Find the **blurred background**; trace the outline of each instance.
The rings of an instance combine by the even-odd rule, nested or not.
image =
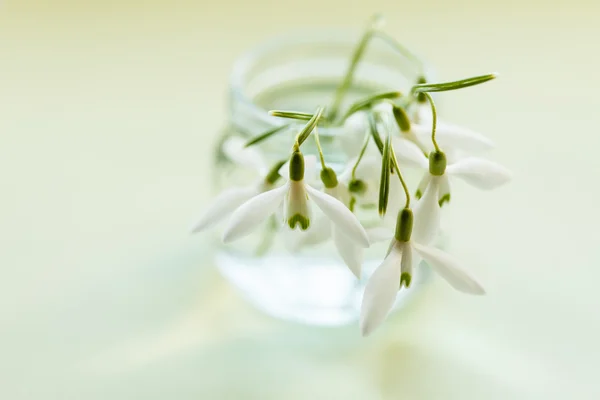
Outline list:
[[[2,0],[0,8],[0,399],[527,399],[600,399],[600,314],[598,228],[598,114],[600,3],[590,0],[462,1],[266,1]],[[477,193],[458,184],[454,196],[462,204],[445,215],[453,235],[449,250],[476,271],[488,290],[486,298],[474,299],[457,294],[437,278],[421,297],[370,338],[360,339],[358,327],[312,328],[273,320],[252,308],[214,271],[204,236],[189,237],[188,225],[210,198],[209,183],[213,147],[227,118],[226,92],[231,65],[240,53],[275,35],[305,27],[361,28],[375,11],[386,15],[388,32],[429,60],[444,81],[498,70],[502,77],[489,85],[443,97],[440,114],[448,119],[486,133],[498,146],[492,157],[514,171],[514,182],[495,193]]]

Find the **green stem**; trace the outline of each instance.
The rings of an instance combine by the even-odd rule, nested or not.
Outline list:
[[[320,142],[318,131],[316,126],[315,125],[314,132],[314,136],[319,155],[320,160],[322,167],[323,170],[326,169],[326,166],[322,149]]]
[[[360,152],[356,162],[353,167],[351,174],[351,179],[353,180],[355,179],[355,175],[357,168],[363,157],[369,143],[370,138],[370,132],[368,132],[365,136],[365,138]]]
[[[410,193],[408,187],[400,170],[395,153],[395,152],[392,146],[391,149],[391,153],[393,166],[395,170],[396,171],[401,184],[405,193],[406,199],[405,208],[410,208]]]
[[[432,112],[432,136],[431,134],[433,144],[436,151],[437,152],[441,151],[440,150],[435,137],[436,133],[437,121],[437,113],[435,105],[432,96],[427,92],[423,92],[426,97],[428,100],[431,106]]]
[[[413,94],[425,92],[436,92],[445,91],[456,90],[480,84],[495,79],[498,75],[494,73],[484,75],[472,77],[456,81],[437,83],[426,83],[414,85],[411,90]]]
[[[343,99],[350,86],[351,86],[355,71],[368,43],[382,22],[382,16],[376,15],[371,19],[367,28],[353,52],[351,60],[343,80],[341,84],[337,87],[332,104],[329,108],[329,112],[328,116],[331,121],[335,120]]]
[[[384,32],[378,31],[380,32],[376,32],[376,36],[383,40],[391,46],[416,66],[417,72],[418,74],[423,75],[425,74],[425,69],[424,62],[418,57],[413,53],[392,37]]]

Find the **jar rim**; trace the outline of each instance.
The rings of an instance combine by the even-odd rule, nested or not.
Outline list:
[[[270,126],[276,126],[281,125],[281,120],[268,114],[268,110],[253,101],[253,99],[246,95],[244,88],[244,80],[246,72],[250,70],[252,65],[265,56],[291,44],[296,44],[321,43],[326,42],[352,45],[356,43],[356,40],[360,32],[356,30],[348,29],[314,29],[308,30],[305,29],[292,31],[270,38],[244,51],[235,61],[229,78],[230,94],[234,101],[241,103],[264,123]]]

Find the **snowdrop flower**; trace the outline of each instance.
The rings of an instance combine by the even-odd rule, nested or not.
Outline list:
[[[415,195],[420,200],[415,209],[415,213],[421,221],[417,229],[426,228],[430,233],[436,230],[439,225],[440,214],[439,209],[445,202],[449,202],[451,197],[450,190],[450,178],[456,177],[479,189],[490,190],[498,187],[508,182],[511,178],[511,172],[499,164],[484,159],[472,157],[460,159],[448,164],[445,154],[439,150],[431,152],[428,159],[414,144],[406,140],[399,139],[394,144],[394,149],[399,159],[406,164],[426,170],[419,184]],[[427,243],[434,239],[433,235],[427,238]]]
[[[339,175],[340,184],[348,192],[347,197],[349,202],[351,196],[355,198],[357,203],[361,205],[368,205],[377,204],[379,192],[379,183],[381,163],[381,157],[373,155],[365,155],[360,161],[355,170],[356,158],[350,161],[347,168]]]
[[[256,171],[261,178],[247,186],[229,188],[221,193],[207,206],[202,215],[195,223],[191,229],[192,233],[197,233],[205,230],[213,226],[225,218],[238,207],[246,201],[256,195],[271,189],[276,181],[279,177],[276,173],[281,164],[275,166],[274,171],[268,172],[262,154],[254,147],[245,147],[245,140],[240,137],[232,137],[225,141],[222,146],[222,150],[229,159],[239,165]]]
[[[419,112],[420,117],[416,120],[411,120],[403,109],[388,103],[381,103],[378,107],[378,112],[392,114],[396,120],[402,137],[415,143],[423,152],[428,153],[433,150],[430,138],[431,138],[432,124],[431,110],[429,108],[429,118],[422,117],[427,114],[425,111],[425,106],[420,106],[423,111]],[[462,127],[441,121],[437,121],[436,138],[439,145],[448,151],[463,151],[471,153],[479,153],[487,151],[494,147],[493,142],[484,136],[478,133]]]
[[[260,194],[247,201],[234,211],[226,228],[223,235],[223,241],[227,243],[240,238],[250,233],[257,224],[275,212],[280,205],[284,202],[284,218],[287,225],[292,229],[299,226],[302,231],[310,227],[310,209],[311,203],[315,203],[328,218],[359,246],[368,247],[369,243],[368,237],[364,229],[354,215],[345,205],[335,198],[312,187],[304,181],[304,158],[301,152],[297,149],[292,154],[289,165],[289,179],[283,186]]]
[[[393,306],[398,292],[403,287],[410,287],[414,268],[420,263],[421,259],[425,260],[434,270],[438,274],[457,290],[470,294],[481,295],[485,293],[481,285],[463,269],[459,263],[448,254],[438,249],[422,244],[421,238],[416,231],[412,233],[414,216],[410,209],[403,208],[398,215],[395,235],[390,244],[388,252],[383,262],[375,271],[366,285],[361,307],[360,326],[362,335],[366,336],[373,332],[385,319]]]

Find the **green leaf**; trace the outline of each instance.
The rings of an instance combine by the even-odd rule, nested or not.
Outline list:
[[[291,119],[297,120],[308,121],[313,118],[314,114],[310,113],[292,111],[274,110],[270,110],[269,114],[276,117]],[[321,117],[320,121],[322,122],[324,121],[324,117]]]
[[[289,160],[285,159],[277,162],[273,165],[267,174],[265,178],[265,182],[272,185],[275,184],[280,177],[279,171],[284,164]]]
[[[380,136],[378,132],[376,123],[374,115],[372,113],[368,113],[368,117],[369,127],[370,133],[381,155],[382,154],[383,156],[383,148],[384,146]]]
[[[396,91],[389,92],[385,92],[370,96],[366,98],[353,103],[345,114],[343,120],[347,119],[351,115],[356,112],[370,107],[374,104],[383,100],[391,99],[395,99],[401,97],[403,93]]]
[[[382,156],[382,162],[379,194],[378,211],[381,216],[385,215],[389,199],[390,176],[391,172],[391,134],[388,132],[386,136],[386,140],[384,144]]]
[[[249,147],[253,145],[257,144],[265,140],[289,127],[289,124],[286,124],[279,126],[265,132],[257,136],[256,136],[250,140],[245,144],[245,147]]]
[[[491,80],[496,78],[497,74],[493,73],[456,81],[440,83],[430,83],[418,84],[413,86],[412,91],[415,95],[422,92],[438,92],[454,90],[460,89],[484,83]]]
[[[319,120],[323,114],[324,108],[319,106],[316,111],[312,117],[300,132],[297,137],[297,142],[299,146],[309,137],[311,133],[317,125]]]

